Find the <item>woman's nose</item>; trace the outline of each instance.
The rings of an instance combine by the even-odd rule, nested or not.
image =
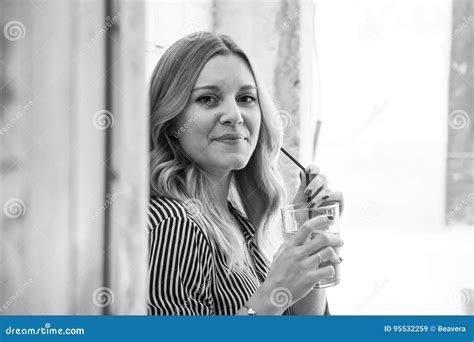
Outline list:
[[[240,109],[238,105],[234,99],[225,102],[225,105],[223,109],[223,113],[220,116],[219,120],[221,124],[228,125],[235,125],[243,123],[243,118]]]

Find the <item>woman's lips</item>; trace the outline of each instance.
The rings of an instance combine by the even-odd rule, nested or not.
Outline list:
[[[243,142],[247,141],[247,139],[245,138],[234,138],[230,139],[214,139],[217,141],[222,143],[235,145],[240,143]]]

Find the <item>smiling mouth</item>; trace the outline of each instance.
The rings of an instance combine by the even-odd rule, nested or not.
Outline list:
[[[248,141],[249,140],[245,137],[228,137],[224,138],[218,138],[213,140],[220,141],[236,141],[240,140],[244,141]]]
[[[227,138],[215,139],[219,141],[224,140],[247,140],[247,138],[241,137],[237,138]]]
[[[238,137],[240,138],[227,138],[215,139],[216,142],[219,142],[225,144],[239,144],[243,142],[248,142],[248,139],[243,137]]]

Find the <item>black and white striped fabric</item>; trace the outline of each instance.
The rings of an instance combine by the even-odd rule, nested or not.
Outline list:
[[[255,269],[249,267],[236,269],[229,272],[222,253],[208,233],[195,221],[192,215],[180,201],[163,197],[157,197],[150,200],[148,225],[149,239],[148,279],[149,283],[148,314],[153,315],[235,315],[243,306],[266,278],[269,270],[256,244],[254,227],[246,217],[228,201],[229,209],[241,225],[242,231],[250,254],[254,261]],[[291,315],[291,309],[287,309],[284,314]]]
[[[148,313],[154,315],[234,315],[247,301],[265,279],[269,271],[256,245],[254,227],[229,201],[228,206],[241,225],[244,237],[255,265],[255,270],[250,267],[236,269],[229,272],[222,253],[207,232],[201,228],[182,203],[173,199],[160,197],[151,199],[149,210],[149,261],[148,266],[149,286]]]

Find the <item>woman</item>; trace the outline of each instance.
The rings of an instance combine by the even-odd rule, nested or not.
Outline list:
[[[340,237],[321,235],[311,240],[306,238],[312,231],[331,223],[331,217],[318,217],[305,223],[294,239],[281,245],[271,263],[269,248],[270,234],[277,226],[273,221],[282,205],[286,203],[286,195],[276,164],[283,136],[272,123],[272,118],[277,112],[265,92],[247,56],[229,37],[206,32],[181,39],[168,49],[158,63],[152,77],[150,90],[151,114],[151,198],[149,214],[149,288],[148,313],[156,315],[237,315],[328,314],[324,290],[312,290],[314,284],[334,273],[333,265],[319,267],[320,255],[333,264],[342,262],[332,248],[342,246]],[[322,201],[342,201],[341,193],[329,191],[324,177],[314,166],[308,188],[301,185],[292,203],[302,203],[310,196],[313,205],[320,205]]]

